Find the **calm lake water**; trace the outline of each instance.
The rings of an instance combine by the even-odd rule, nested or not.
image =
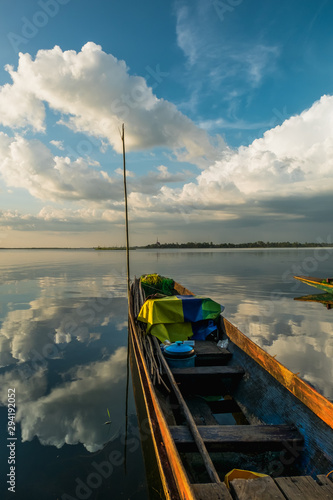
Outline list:
[[[127,431],[129,439],[126,453],[124,447],[126,427],[127,342],[127,313],[125,255],[123,251],[99,252],[92,250],[0,250],[0,392],[1,396],[0,423],[2,431],[0,497],[18,500],[124,499],[147,500],[146,482],[131,382],[129,386]],[[293,371],[297,373],[333,401],[333,312],[320,303],[293,300],[298,297],[317,293],[316,289],[303,285],[292,278],[295,273],[324,277],[333,275],[333,247],[324,249],[212,250],[133,251],[131,255],[131,276],[155,272],[174,278],[196,293],[209,296],[225,306],[225,316],[251,338]],[[8,414],[8,394],[16,399],[14,436],[7,434],[8,421],[13,422],[14,413]],[[11,480],[15,479],[15,496],[9,490],[10,459],[14,459]]]

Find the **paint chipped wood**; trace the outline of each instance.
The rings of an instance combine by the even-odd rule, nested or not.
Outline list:
[[[260,477],[262,478],[250,479],[251,480],[237,479],[233,480],[230,484],[230,487],[234,500],[286,500],[286,498],[275,483],[271,477]]]
[[[276,478],[275,481],[280,489],[284,494],[288,500],[332,500],[332,493],[328,491],[322,486],[309,476],[295,476],[291,477],[286,477]]]
[[[221,483],[221,484],[206,483],[204,484],[196,484],[192,485],[193,490],[196,496],[196,500],[232,500],[231,494],[229,492],[225,484]]]

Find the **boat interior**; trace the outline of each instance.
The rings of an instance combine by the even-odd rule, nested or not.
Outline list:
[[[145,334],[145,325],[138,323],[136,327],[140,338],[140,342],[159,404],[189,480],[198,499],[211,498],[246,500],[253,498],[293,499],[302,497],[314,499],[333,498],[333,482],[326,475],[333,467],[333,444],[324,449],[322,443],[331,439],[332,429],[295,397],[261,366],[231,341],[228,333],[234,328],[222,315],[217,323],[217,330],[205,340],[194,340],[195,362],[193,367],[168,368],[160,347],[160,342],[154,337]],[[235,477],[242,477],[242,471],[250,471],[259,477],[255,481],[251,480],[252,475],[248,472],[248,480],[235,480],[228,484],[228,474],[235,469]],[[145,299],[144,293],[141,288],[133,310],[136,317]],[[190,294],[188,290],[176,284],[175,292],[181,295]],[[189,418],[194,423],[200,436],[196,439],[189,425]],[[266,496],[256,496],[261,483]],[[223,482],[225,478],[230,489],[215,485]],[[204,453],[198,448],[198,439],[203,441]],[[213,463],[214,473],[209,470]],[[206,452],[209,456],[207,467]],[[315,427],[317,435],[312,434]]]

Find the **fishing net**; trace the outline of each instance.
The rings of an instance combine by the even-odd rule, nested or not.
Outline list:
[[[141,276],[140,281],[147,297],[148,296],[154,294],[159,293],[170,296],[174,294],[174,280],[161,276],[157,274],[149,274]]]

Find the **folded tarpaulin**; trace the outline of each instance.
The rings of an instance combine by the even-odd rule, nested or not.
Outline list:
[[[190,337],[204,340],[209,333],[216,329],[214,322],[219,316],[224,307],[209,298],[198,296],[179,295],[147,300],[142,307],[138,316],[138,320],[147,324],[147,332],[157,337],[162,343],[166,340],[173,342],[177,340],[185,340]]]

